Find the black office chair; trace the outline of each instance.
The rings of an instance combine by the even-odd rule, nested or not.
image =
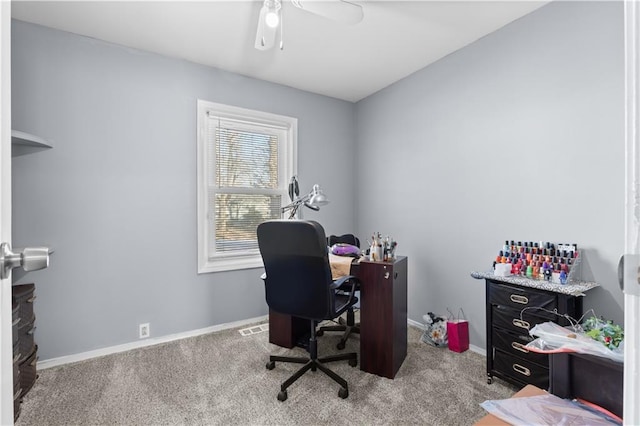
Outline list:
[[[265,283],[266,301],[270,308],[279,313],[307,319],[310,323],[309,357],[287,357],[271,355],[266,367],[269,371],[274,368],[276,362],[288,362],[306,364],[282,384],[277,399],[284,402],[287,398],[287,388],[309,370],[315,371],[319,369],[342,386],[338,394],[341,398],[348,398],[348,386],[346,381],[323,364],[347,359],[351,366],[357,366],[357,353],[349,353],[318,358],[317,353],[316,327],[318,322],[338,317],[358,300],[354,295],[357,278],[353,276],[347,276],[335,281],[332,278],[324,230],[321,225],[313,221],[289,220],[274,220],[261,223],[257,229],[258,242],[266,273],[262,277]],[[342,286],[350,286],[350,291],[344,295],[335,290]]]
[[[340,316],[339,321],[339,325],[326,326],[320,327],[317,333],[317,336],[321,336],[325,331],[334,331],[343,332],[343,335],[337,345],[337,349],[341,350],[345,348],[347,340],[351,334],[360,334],[360,323],[355,323],[355,315],[353,306],[350,306],[347,311],[347,316],[346,323]],[[327,243],[329,247],[333,246],[334,244],[341,243],[348,244],[360,247],[360,241],[354,234],[344,234],[339,236],[331,235],[327,238]],[[359,282],[356,286],[356,291],[360,290]],[[347,288],[339,290],[348,290]]]

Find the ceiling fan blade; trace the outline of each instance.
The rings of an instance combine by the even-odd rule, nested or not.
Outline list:
[[[278,30],[278,28],[273,28],[265,24],[265,18],[268,11],[264,5],[260,12],[258,22],[255,42],[254,47],[259,50],[269,50],[274,46]]]
[[[292,2],[296,7],[317,15],[345,24],[356,24],[363,20],[363,7],[357,4],[342,0],[292,0]]]

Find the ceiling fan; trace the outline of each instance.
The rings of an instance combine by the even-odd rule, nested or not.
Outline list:
[[[279,37],[279,48],[283,50],[283,46],[282,0],[265,0],[260,11],[255,42],[255,48],[261,50],[270,50],[275,44]],[[296,7],[314,14],[345,24],[355,24],[359,22],[363,19],[363,11],[360,5],[343,0],[291,0],[291,3]]]

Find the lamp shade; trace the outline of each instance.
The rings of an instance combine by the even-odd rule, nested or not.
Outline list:
[[[312,189],[310,194],[310,198],[308,202],[311,206],[316,207],[327,205],[329,201],[323,192],[320,188],[318,184],[315,184]]]

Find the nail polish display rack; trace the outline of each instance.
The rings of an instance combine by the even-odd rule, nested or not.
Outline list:
[[[572,283],[580,281],[582,260],[576,244],[537,242],[517,242],[507,240],[493,263],[494,270],[498,264],[511,264],[511,273],[507,276],[517,276],[533,280],[554,282],[560,284]],[[545,262],[551,273],[544,274]],[[566,275],[561,281],[560,277],[563,270]]]

